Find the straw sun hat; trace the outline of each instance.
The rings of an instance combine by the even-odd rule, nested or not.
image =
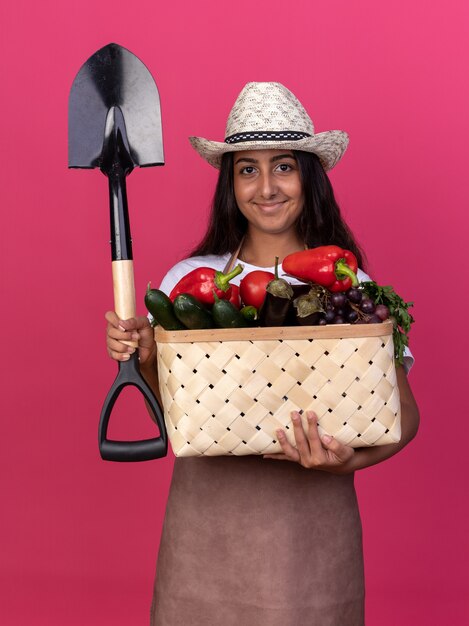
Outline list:
[[[250,82],[241,91],[228,117],[224,142],[211,141],[200,137],[189,137],[190,142],[197,152],[214,167],[220,168],[223,154],[227,152],[264,149],[278,149],[299,150],[316,154],[326,171],[332,169],[342,157],[348,145],[348,135],[344,131],[334,130],[315,134],[312,120],[294,94],[281,84],[274,82]]]

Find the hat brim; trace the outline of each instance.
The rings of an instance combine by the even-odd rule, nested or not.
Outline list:
[[[230,152],[265,149],[281,149],[298,150],[313,153],[317,155],[326,171],[330,170],[340,161],[348,146],[349,138],[346,132],[338,130],[332,130],[319,133],[301,140],[265,141],[256,141],[240,142],[236,144],[228,144],[224,142],[218,142],[199,137],[189,137],[189,141],[193,147],[209,164],[218,169],[220,168],[223,154]]]

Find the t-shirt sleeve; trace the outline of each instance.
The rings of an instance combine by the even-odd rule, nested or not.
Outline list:
[[[159,289],[169,296],[169,295],[174,287],[179,281],[180,279],[188,273],[194,268],[189,266],[187,259],[178,263],[169,270],[163,278],[161,283]]]

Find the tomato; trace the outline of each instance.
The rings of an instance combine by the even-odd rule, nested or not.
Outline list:
[[[275,276],[272,272],[260,270],[256,270],[248,273],[240,282],[240,293],[242,302],[246,306],[253,306],[259,309],[263,304],[266,294],[266,287],[269,282],[275,278]]]

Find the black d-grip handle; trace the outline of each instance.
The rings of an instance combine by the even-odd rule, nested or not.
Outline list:
[[[136,350],[127,361],[120,361],[118,374],[105,400],[101,413],[99,425],[99,450],[103,460],[123,462],[147,461],[164,457],[167,453],[167,433],[161,408],[153,392],[140,373],[138,357],[138,350]],[[123,388],[130,385],[134,386],[141,391],[156,420],[161,435],[156,438],[137,441],[116,441],[107,439],[107,430],[110,416],[117,398]]]

